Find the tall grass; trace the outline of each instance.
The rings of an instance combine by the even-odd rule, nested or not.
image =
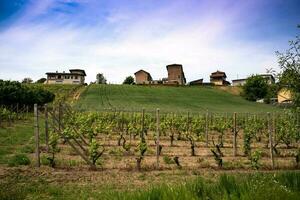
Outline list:
[[[147,189],[138,189],[134,191],[116,191],[111,188],[107,190],[96,185],[77,185],[76,183],[64,185],[51,184],[42,179],[32,180],[27,177],[22,177],[22,175],[16,175],[9,180],[4,181],[0,181],[0,199],[84,199],[98,199],[109,200],[113,199],[120,200],[173,200],[177,199],[184,200],[218,199],[229,200],[235,200],[239,199],[246,200],[265,200],[270,199],[275,200],[288,199],[299,199],[300,193],[300,172],[282,172],[280,173],[264,173],[242,174],[229,175],[223,174],[214,180],[210,180],[199,177],[194,180],[177,185],[165,184],[150,187]]]
[[[194,181],[175,186],[165,184],[157,187],[153,187],[147,190],[142,190],[131,192],[106,195],[106,199],[112,199],[125,200],[129,199],[144,200],[156,200],[185,199],[189,200],[198,199],[204,200],[211,199],[238,200],[239,199],[249,200],[258,199],[271,199],[275,200],[288,199],[299,199],[300,193],[300,172],[283,172],[285,173],[271,174],[258,173],[247,175],[242,174],[240,175],[222,175],[215,181],[206,180],[202,178],[198,178]]]

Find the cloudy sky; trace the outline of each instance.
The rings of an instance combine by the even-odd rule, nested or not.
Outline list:
[[[200,78],[208,81],[210,72],[217,70],[226,71],[229,80],[242,77],[256,73],[264,73],[268,67],[278,70],[276,51],[283,51],[288,48],[288,41],[294,38],[300,32],[296,25],[300,23],[300,0],[295,0],[0,0],[0,79],[20,80],[25,77],[30,77],[35,80],[45,76],[45,72],[56,71],[67,71],[71,68],[84,68],[87,73],[87,82],[94,81],[97,72],[104,73],[110,83],[119,83],[139,69],[143,69],[151,73],[154,80],[168,76],[165,65],[175,63],[183,64],[186,77],[188,81]]]

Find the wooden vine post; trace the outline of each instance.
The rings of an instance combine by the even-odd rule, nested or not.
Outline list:
[[[270,157],[272,165],[272,169],[276,168],[275,167],[274,162],[273,147],[273,143],[272,130],[271,119],[271,115],[269,111],[267,114],[268,129],[269,137],[269,143],[270,153]]]
[[[141,130],[141,135],[140,136],[143,141],[144,137],[144,122],[145,114],[145,110],[143,107],[142,112],[142,120],[141,127],[142,125]]]
[[[58,130],[61,131],[61,127],[62,113],[62,105],[63,104],[59,103],[58,110]]]
[[[46,104],[44,105],[45,119],[45,136],[46,150],[47,154],[49,151],[49,130],[48,115],[48,105]]]
[[[36,145],[35,152],[36,163],[36,167],[40,167],[40,156],[39,139],[39,128],[38,111],[38,105],[36,104],[34,104],[34,127],[35,141]]]
[[[209,119],[209,113],[207,109],[205,117],[205,131],[206,143],[206,147],[208,147],[208,135],[209,129],[208,131],[209,125],[208,127]]]
[[[238,113],[234,112],[233,117],[233,156],[236,157],[237,155],[237,114]]]
[[[160,110],[158,109],[157,108],[156,113],[157,126],[156,129],[157,133],[156,144],[156,166],[158,170],[159,168],[159,163],[160,147],[160,137],[159,139],[160,135],[160,116],[159,114]]]

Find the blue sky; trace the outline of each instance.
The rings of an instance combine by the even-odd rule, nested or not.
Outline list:
[[[0,0],[0,79],[20,80],[25,77],[30,77],[35,80],[41,77],[45,77],[45,72],[52,71],[67,71],[71,68],[84,68],[87,73],[87,82],[94,81],[97,72],[104,73],[110,83],[121,83],[125,77],[140,69],[144,69],[152,74],[153,79],[167,77],[165,65],[173,63],[182,63],[188,81],[203,78],[208,81],[210,72],[217,70],[225,71],[229,79],[242,78],[254,73],[264,73],[268,67],[279,70],[275,51],[283,51],[288,48],[288,41],[294,38],[300,31],[297,26],[300,22],[300,0],[294,0],[129,0]]]

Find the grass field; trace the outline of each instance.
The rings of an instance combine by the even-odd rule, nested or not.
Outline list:
[[[188,111],[193,112],[203,112],[207,110],[214,112],[265,112],[270,111],[270,112],[278,110],[276,107],[268,105],[247,101],[237,95],[233,95],[232,92],[228,92],[212,87],[185,87],[143,86],[121,85],[91,85],[83,92],[75,107],[80,110],[96,110],[111,109],[134,110],[138,111],[144,108],[149,111],[159,108],[164,112],[184,112]]]

